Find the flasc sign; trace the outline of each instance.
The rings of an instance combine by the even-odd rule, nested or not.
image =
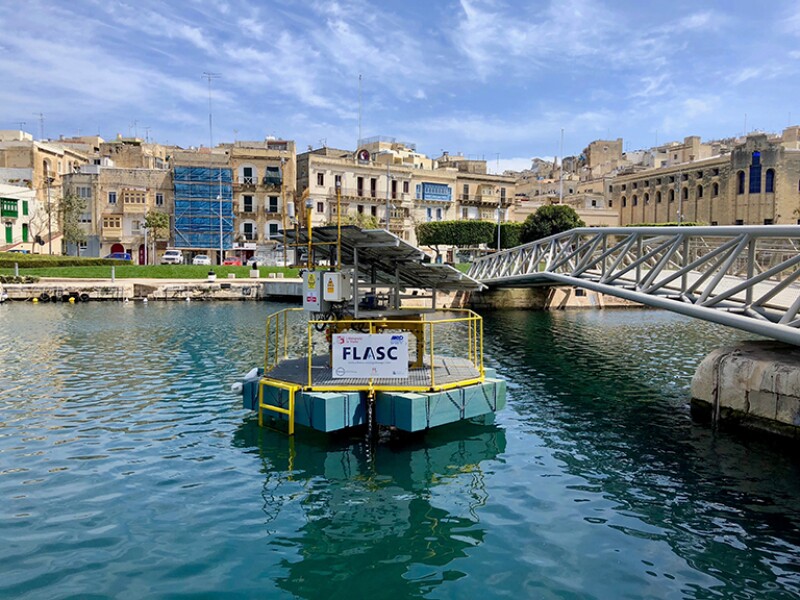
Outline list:
[[[333,378],[399,378],[408,376],[408,333],[380,334],[360,334],[344,333],[334,335],[332,339],[333,363]]]

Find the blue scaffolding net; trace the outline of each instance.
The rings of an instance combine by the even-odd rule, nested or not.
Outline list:
[[[175,166],[174,171],[175,226],[175,246],[179,248],[231,249],[233,241],[233,217],[232,170],[224,168],[184,167]]]

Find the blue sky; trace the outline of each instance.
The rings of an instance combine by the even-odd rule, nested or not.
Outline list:
[[[358,134],[359,73],[362,77],[362,136],[385,135],[416,143],[419,150],[434,157],[443,150],[487,158],[493,166],[524,168],[532,157],[557,155],[562,127],[565,154],[579,153],[592,139],[622,137],[630,151],[696,134],[708,139],[739,135],[746,128],[777,132],[800,121],[800,1],[783,0],[755,3],[735,0],[650,2],[616,0],[505,1],[501,0],[383,1],[351,0],[317,1],[189,0],[169,2],[150,0],[14,1],[0,2],[0,102],[1,128],[16,129],[19,121],[38,138],[41,111],[46,136],[99,134],[106,138],[148,131],[153,140],[185,146],[208,144],[208,89],[203,71],[222,75],[211,83],[215,142],[276,136],[296,140],[299,152],[324,140],[329,146],[354,148]]]

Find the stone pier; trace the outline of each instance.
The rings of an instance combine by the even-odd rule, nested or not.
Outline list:
[[[559,286],[551,287],[513,288],[495,288],[480,292],[473,292],[468,301],[468,305],[476,310],[485,309],[518,309],[551,310],[581,308],[618,308],[641,307],[641,305],[630,301],[589,290],[578,288]]]
[[[800,348],[775,341],[750,341],[715,350],[702,361],[693,378],[691,388],[693,414],[697,416],[721,422],[731,422],[744,427],[766,431],[800,441]]]

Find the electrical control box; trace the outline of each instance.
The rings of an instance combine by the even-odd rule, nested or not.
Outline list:
[[[331,302],[339,302],[350,301],[352,298],[352,287],[349,275],[343,272],[336,271],[323,273],[323,300]]]
[[[306,271],[302,274],[303,284],[303,309],[307,311],[316,312],[327,312],[330,307],[330,302],[323,298],[323,273],[314,271]]]

